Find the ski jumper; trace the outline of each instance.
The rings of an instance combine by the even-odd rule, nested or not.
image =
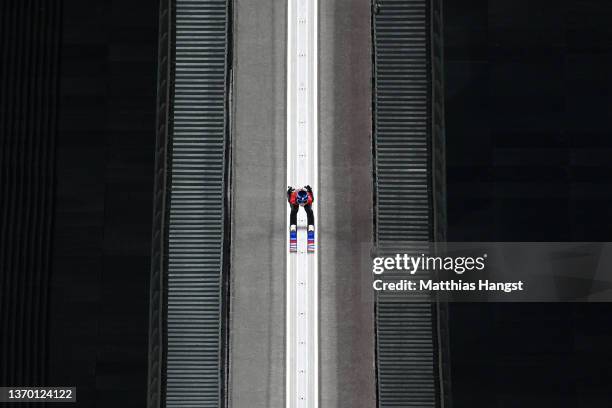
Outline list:
[[[296,190],[291,187],[288,188],[287,193],[288,201],[291,207],[290,218],[290,252],[297,252],[297,216],[300,206],[303,206],[307,216],[308,231],[307,232],[307,248],[308,252],[314,252],[315,248],[314,215],[312,208],[312,204],[315,199],[310,186],[306,186],[302,189]],[[299,194],[301,194],[301,202],[299,201]]]
[[[291,207],[290,220],[290,225],[297,225],[297,214],[299,210],[300,205],[297,201],[297,197],[298,191],[291,189],[288,193],[288,200]],[[307,220],[308,226],[314,226],[314,215],[311,207],[314,197],[311,188],[307,185],[305,189],[308,194],[308,200],[303,206],[305,211],[307,215]]]

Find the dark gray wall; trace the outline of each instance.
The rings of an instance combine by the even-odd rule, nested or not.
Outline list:
[[[453,241],[610,241],[612,214],[612,121],[610,117],[612,54],[612,7],[608,1],[462,1],[446,0],[445,5],[446,27],[445,33],[448,194],[448,240]],[[610,316],[612,307],[608,304],[456,304],[450,307],[453,396],[455,408],[505,406],[538,407],[599,407],[609,405],[612,361]]]
[[[143,406],[146,401],[149,266],[150,262],[154,149],[155,135],[157,27],[157,2],[140,0],[86,1],[63,0],[59,131],[57,149],[56,206],[53,244],[50,316],[49,385],[76,385],[80,407],[106,406],[123,407]]]
[[[45,9],[43,0],[6,0],[0,6],[0,274],[0,386],[46,384],[48,327],[48,302],[49,292],[51,240],[54,210],[54,187],[55,147],[57,135],[57,94],[59,79],[58,70],[60,50],[61,2],[55,2]]]

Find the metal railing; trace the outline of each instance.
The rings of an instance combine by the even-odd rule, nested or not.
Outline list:
[[[155,199],[151,286],[149,366],[149,408],[186,406],[217,407],[224,405],[225,370],[225,272],[227,268],[227,190],[229,127],[228,111],[230,56],[230,3],[226,0],[162,0],[160,10],[160,40],[158,86],[158,129],[156,153]]]
[[[397,247],[401,242],[411,242],[414,249],[418,249],[421,241],[425,247],[429,241],[445,239],[444,182],[443,86],[441,64],[441,10],[438,0],[376,0],[373,9],[374,83],[375,242],[380,255],[410,249]],[[378,407],[438,407],[442,405],[443,385],[440,362],[440,345],[444,335],[441,318],[444,312],[431,294],[423,292],[421,302],[403,300],[380,292],[376,299],[376,336]]]

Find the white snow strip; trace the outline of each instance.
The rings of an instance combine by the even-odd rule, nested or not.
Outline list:
[[[318,213],[318,123],[317,68],[318,44],[317,27],[318,9],[317,0],[288,0],[287,82],[287,184],[296,188],[311,185],[315,200],[312,207],[315,217],[315,253],[307,253],[306,215],[302,208],[298,215],[298,253],[290,253],[288,232],[290,207],[287,205],[287,238],[286,249],[287,253],[286,362],[286,408],[318,408],[319,403],[318,388]]]

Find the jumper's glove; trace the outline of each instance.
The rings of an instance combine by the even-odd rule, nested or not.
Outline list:
[[[288,199],[294,191],[295,191],[293,187],[289,186],[288,185],[287,193]]]

